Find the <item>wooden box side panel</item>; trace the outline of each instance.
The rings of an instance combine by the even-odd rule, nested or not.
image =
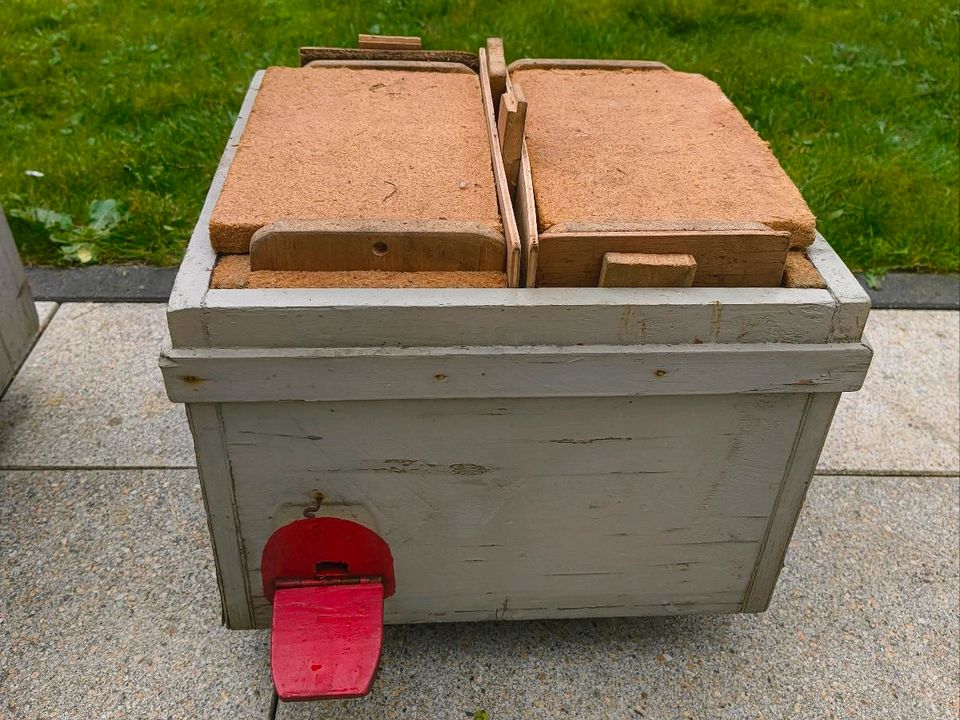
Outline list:
[[[222,405],[223,438],[230,461],[245,566],[229,570],[245,572],[256,626],[269,624],[269,610],[259,585],[259,557],[266,539],[279,526],[297,518],[323,493],[323,512],[342,516],[345,508],[386,538],[395,556],[399,592],[386,605],[386,622],[402,622],[719,612],[740,610],[764,544],[806,403],[805,395],[723,395],[639,398],[583,398],[310,403],[243,403]],[[227,604],[245,599],[237,584]]]
[[[806,249],[808,257],[821,275],[834,299],[835,310],[831,323],[831,328],[828,340],[832,342],[857,342],[861,340],[866,321],[870,311],[871,303],[869,296],[834,250],[818,232],[816,234],[814,243]]]
[[[837,304],[828,290],[698,288],[622,289],[591,289],[419,290],[210,290],[204,302],[204,322],[211,347],[339,347],[507,345],[746,343],[819,343],[828,340]]]
[[[38,319],[24,271],[9,226],[3,213],[0,208],[0,393],[1,395],[28,353],[38,330]]]
[[[251,629],[254,621],[251,611],[250,590],[247,581],[246,562],[241,541],[234,490],[234,483],[227,446],[224,441],[221,405],[206,403],[191,403],[186,405],[187,417],[194,439],[200,482],[217,573],[224,624],[233,629]]]
[[[837,393],[810,394],[804,407],[801,423],[787,465],[778,495],[775,510],[771,517],[756,566],[741,609],[745,612],[761,612],[767,609],[772,598],[776,583],[784,564],[786,552],[824,444],[841,394]]]

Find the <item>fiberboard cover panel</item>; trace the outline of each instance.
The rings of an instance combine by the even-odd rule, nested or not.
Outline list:
[[[246,253],[254,231],[279,219],[473,220],[501,231],[478,76],[471,73],[411,71],[364,68],[271,68],[267,69],[210,223],[211,244],[219,252]]]
[[[512,81],[521,84],[528,101],[525,129],[541,233],[561,225],[590,225],[642,223],[652,221],[735,222],[760,222],[776,230],[789,230],[794,247],[813,242],[815,219],[796,187],[766,145],[716,84],[700,75],[663,70],[638,70],[536,69],[513,70]]]

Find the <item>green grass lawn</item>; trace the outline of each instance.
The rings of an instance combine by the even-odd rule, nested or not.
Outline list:
[[[299,44],[355,45],[357,33],[419,34],[427,48],[477,49],[488,35],[504,36],[509,59],[527,56],[659,59],[678,69],[703,73],[718,82],[773,149],[818,216],[819,227],[852,267],[878,273],[891,269],[956,271],[960,262],[960,141],[960,12],[956,4],[934,0],[845,2],[615,0],[470,2],[436,0],[369,2],[170,0],[13,0],[0,4],[0,201],[11,215],[22,253],[27,263],[178,263],[252,72],[267,65],[296,65]]]

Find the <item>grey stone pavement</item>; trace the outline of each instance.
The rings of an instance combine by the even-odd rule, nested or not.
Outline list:
[[[863,392],[843,397],[770,609],[760,615],[616,620],[455,624],[387,627],[381,671],[370,697],[354,701],[279,706],[280,720],[335,718],[467,719],[484,709],[491,720],[514,718],[771,718],[957,718],[960,714],[960,367],[960,312],[873,311],[866,333],[877,353]],[[190,438],[182,408],[167,402],[155,361],[166,332],[162,305],[39,303],[44,332],[0,405],[0,718],[269,718],[272,697],[266,632],[230,632],[220,627],[216,584]]]

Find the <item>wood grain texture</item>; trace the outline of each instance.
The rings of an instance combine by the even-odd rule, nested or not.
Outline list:
[[[826,345],[710,345],[670,346],[660,345],[625,348],[619,346],[427,348],[219,349],[165,349],[160,364],[169,398],[175,402],[323,401],[427,398],[631,396],[744,393],[797,393],[853,391],[862,385],[872,354],[870,348],[857,342]]]
[[[521,162],[515,204],[515,209],[521,241],[522,251],[522,264],[523,286],[530,288],[535,287],[537,263],[539,250],[539,239],[536,218],[535,198],[533,192],[528,153],[524,142],[521,154]]]
[[[422,42],[420,37],[414,36],[401,36],[361,34],[358,37],[358,49],[383,50],[422,50]]]
[[[380,60],[333,59],[329,60],[315,60],[308,63],[303,67],[310,68],[344,68],[367,69],[374,68],[394,70],[447,73],[475,74],[474,70],[461,63],[451,62],[416,60]]]
[[[410,61],[441,62],[461,63],[475,72],[479,72],[479,60],[477,54],[463,51],[393,50],[348,48],[301,47],[299,53],[301,66],[305,66],[311,62],[319,60]]]
[[[538,230],[535,199],[529,157],[525,136],[521,144],[520,161],[516,190],[513,196],[514,212],[517,223],[521,246],[521,286],[530,288],[535,287],[538,249]],[[506,88],[512,89],[513,85],[508,72],[506,78]]]
[[[522,155],[522,151],[524,140],[524,126],[527,107],[527,103],[521,87],[515,84],[500,97],[500,111],[497,117],[498,131],[508,188],[511,198],[515,198]]]
[[[491,95],[494,108],[500,108],[500,99],[507,88],[507,68],[503,38],[487,38],[486,45],[487,64],[491,88]]]
[[[317,491],[334,507],[358,507],[393,550],[398,593],[385,604],[386,622],[397,622],[682,613],[741,603],[768,526],[806,396],[733,396],[643,398],[481,399],[466,401],[381,401],[350,403],[225,404],[224,429],[234,473],[240,518],[258,625],[270,616],[257,597],[258,562],[263,544],[279,523],[310,505]],[[677,448],[698,447],[698,452],[675,452]]]
[[[745,595],[741,612],[762,612],[768,608],[778,578],[783,566],[787,548],[791,539],[795,526],[840,398],[840,394],[825,393],[808,396],[802,418],[779,490],[775,509],[771,516],[755,570]]]
[[[509,72],[533,69],[599,70],[609,70],[614,71],[626,69],[643,70],[670,70],[670,66],[658,61],[602,59],[533,59],[526,58],[516,60],[507,67]]]
[[[692,287],[698,264],[692,255],[676,254],[609,253],[604,253],[599,282],[599,287]]]
[[[608,252],[662,254],[690,254],[697,260],[697,270],[694,284],[699,287],[779,287],[790,239],[787,232],[772,230],[680,230],[664,229],[629,232],[541,232],[538,237],[538,254],[536,274],[538,287],[594,287],[598,285],[604,254]]]
[[[520,251],[520,240],[510,196],[498,134],[490,83],[489,68],[485,49],[481,48],[479,52],[480,64],[480,81],[488,139],[491,151],[491,159],[495,185],[506,247],[506,270],[509,287],[514,288],[519,287],[521,266]]]
[[[817,233],[815,241],[807,250],[808,257],[822,277],[835,301],[835,309],[830,336],[831,341],[842,342],[846,341],[855,342],[861,339],[871,304],[869,296],[830,245]]]
[[[249,629],[255,625],[251,612],[251,595],[246,572],[247,560],[243,551],[229,451],[224,441],[220,406],[194,402],[186,407],[187,417],[194,440],[201,488],[216,568],[225,624],[232,629]]]
[[[506,264],[504,237],[484,223],[452,220],[428,220],[412,221],[390,220],[280,220],[262,228],[254,234],[250,244],[250,266],[252,271],[272,270],[329,271],[341,270],[420,271],[501,271]]]
[[[601,345],[716,343],[825,343],[835,315],[836,302],[828,291],[774,288],[606,289],[546,289],[470,290],[409,290],[399,293],[344,289],[330,290],[210,290],[203,298],[203,327],[215,347],[302,347],[349,346],[382,347],[482,345],[566,345],[572,341]]]

